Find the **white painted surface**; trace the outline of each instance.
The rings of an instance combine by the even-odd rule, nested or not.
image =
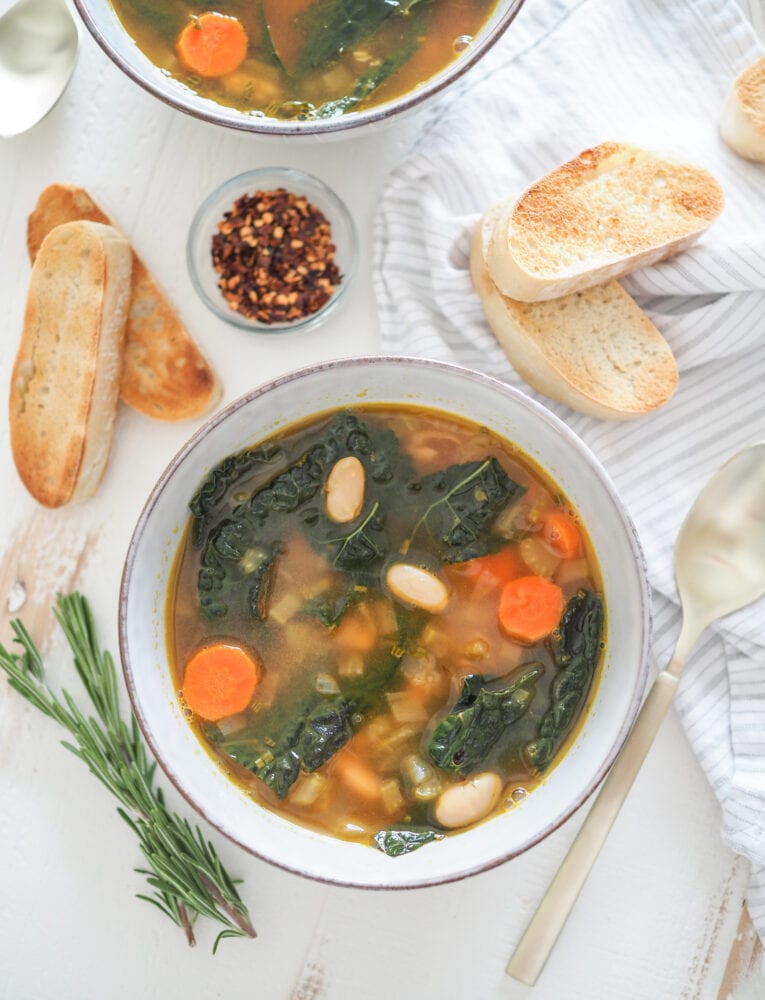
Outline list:
[[[255,997],[261,1000],[380,1000],[386,997],[513,1000],[528,993],[504,976],[505,961],[580,823],[578,817],[524,856],[494,871],[451,886],[398,893],[375,893],[332,888],[302,880],[256,861],[217,836],[223,859],[245,880],[243,892],[259,934],[255,942],[229,941],[211,958],[212,928],[199,928],[199,947],[189,951],[180,932],[132,894],[142,891],[137,847],[108,797],[76,760],[59,747],[58,731],[0,683],[0,997],[10,1000],[128,1000],[173,997]],[[25,219],[42,187],[54,181],[82,184],[125,231],[173,299],[224,380],[225,401],[282,372],[313,361],[376,350],[377,332],[367,264],[371,219],[383,179],[417,131],[417,120],[368,137],[321,145],[268,142],[220,130],[174,113],[129,83],[84,36],[80,62],[64,100],[36,131],[0,145],[0,331],[0,395],[4,399],[21,324],[29,269],[25,249]],[[534,995],[535,1000],[707,1000],[715,996],[737,923],[745,872],[720,842],[718,808],[673,716],[667,720]],[[317,331],[271,339],[240,332],[213,318],[194,296],[185,267],[184,240],[194,209],[215,184],[243,170],[272,163],[310,169],[343,194],[358,222],[363,253],[354,286],[333,322]],[[122,560],[142,502],[160,471],[197,424],[161,425],[122,408],[110,467],[98,496],[87,505],[60,512],[56,542],[29,555],[51,582],[66,575],[86,534],[100,536],[80,581],[93,603],[104,643],[116,650],[116,604]],[[0,550],[7,547],[36,510],[14,475],[5,418],[0,427]],[[51,674],[76,687],[60,643],[51,648]]]

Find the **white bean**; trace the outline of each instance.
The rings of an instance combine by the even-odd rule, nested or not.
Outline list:
[[[441,826],[451,829],[472,825],[487,816],[496,806],[502,791],[502,782],[498,775],[492,772],[483,772],[460,783],[451,785],[441,793],[435,807],[435,818]]]
[[[391,565],[386,573],[386,583],[392,595],[407,605],[412,605],[433,613],[440,613],[446,608],[449,598],[448,589],[441,579],[428,571],[418,566],[404,562]]]
[[[365,492],[365,470],[359,459],[354,456],[348,456],[337,461],[330,472],[325,487],[326,495],[325,500],[327,516],[336,523],[347,523],[359,516],[363,507]]]

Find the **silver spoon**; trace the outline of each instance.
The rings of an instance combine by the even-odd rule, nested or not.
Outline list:
[[[30,129],[42,119],[56,103],[66,87],[75,65],[78,46],[78,31],[64,0],[20,0],[0,18],[0,137],[9,138]]]
[[[658,675],[639,713],[636,723],[609,773],[585,821],[508,964],[507,974],[528,985],[535,984],[638,772],[672,700],[685,662],[703,631],[715,620],[747,605],[765,594],[765,440],[739,451],[720,468],[699,495],[683,523],[675,548],[675,574],[684,617],[680,634],[670,665]]]

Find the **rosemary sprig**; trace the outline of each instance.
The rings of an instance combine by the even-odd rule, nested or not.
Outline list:
[[[99,648],[89,602],[81,594],[59,595],[54,612],[72,650],[75,666],[96,715],[84,714],[66,689],[57,697],[47,684],[42,659],[22,621],[10,623],[22,653],[10,652],[0,643],[0,668],[7,674],[9,684],[37,709],[64,727],[74,739],[61,744],[74,753],[119,801],[118,814],[136,833],[147,867],[138,869],[153,891],[137,897],[151,903],[185,931],[189,945],[195,945],[194,924],[198,916],[206,916],[224,926],[214,942],[213,954],[222,940],[229,937],[256,937],[245,905],[240,898],[235,881],[227,873],[212,843],[205,839],[200,829],[167,808],[161,789],[155,786],[156,762],[150,759],[133,713],[128,724],[121,716],[117,675],[111,654]]]

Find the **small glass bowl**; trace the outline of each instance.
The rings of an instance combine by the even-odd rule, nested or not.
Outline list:
[[[205,305],[219,318],[244,330],[266,334],[276,334],[315,327],[337,308],[351,283],[356,264],[358,243],[355,225],[344,202],[322,180],[296,169],[275,167],[258,169],[235,176],[217,188],[204,201],[193,218],[187,241],[187,263],[193,285]],[[335,258],[342,280],[326,303],[317,312],[292,321],[265,323],[249,318],[229,307],[218,285],[219,276],[212,262],[212,239],[218,224],[240,197],[253,194],[258,190],[269,191],[281,187],[292,193],[304,196],[325,215],[331,226],[332,241],[336,247]]]

